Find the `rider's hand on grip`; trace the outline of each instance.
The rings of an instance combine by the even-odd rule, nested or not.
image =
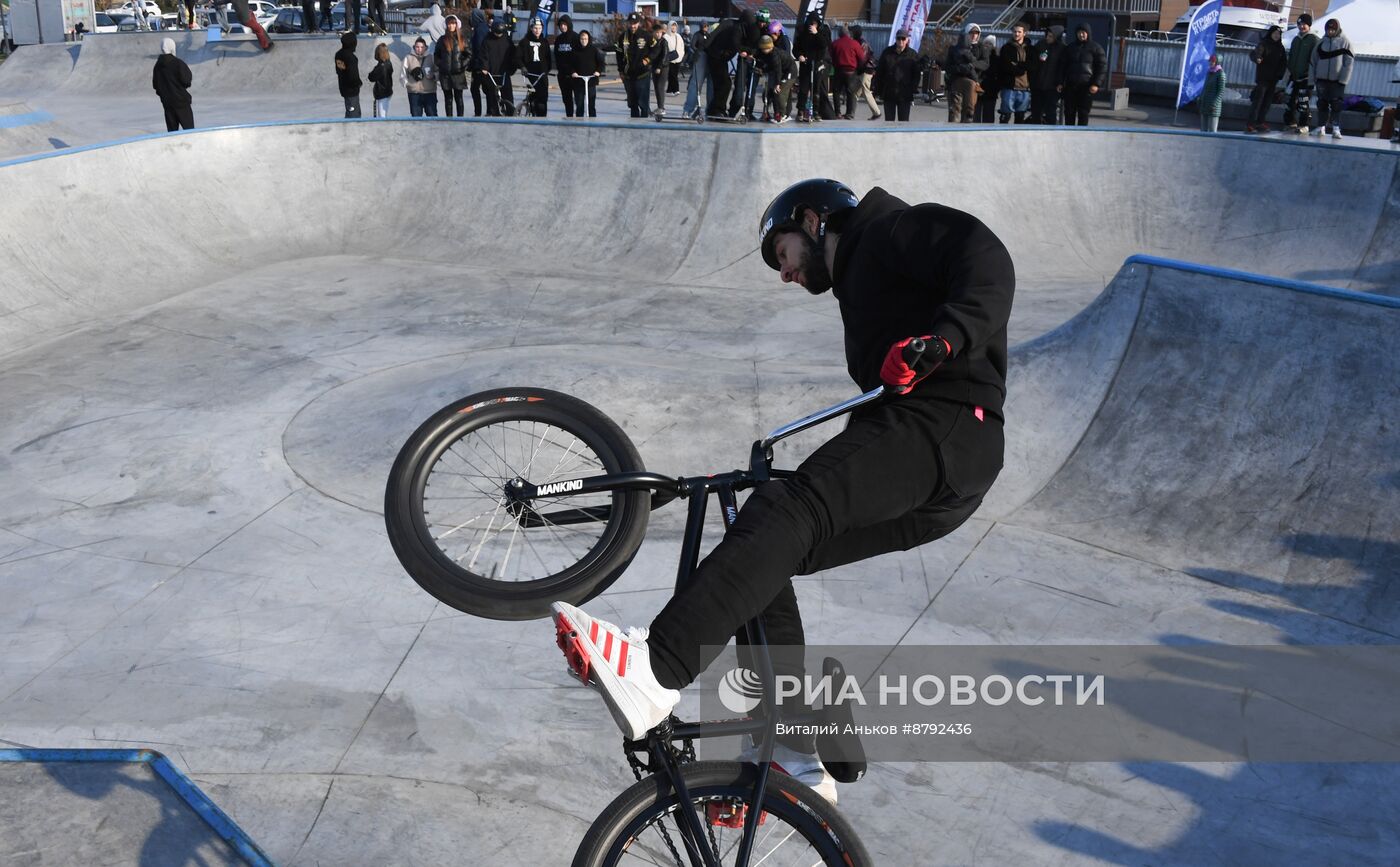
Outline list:
[[[931,334],[920,337],[912,337],[896,342],[890,348],[881,367],[881,380],[896,394],[906,394],[920,381],[939,367],[951,355],[951,347],[945,339]]]

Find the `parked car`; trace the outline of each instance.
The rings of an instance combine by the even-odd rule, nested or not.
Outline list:
[[[312,26],[308,28],[304,27],[302,11],[300,8],[288,8],[279,8],[275,19],[266,28],[269,33],[289,34],[309,32],[317,32],[316,22],[312,22]]]
[[[128,0],[117,6],[110,7],[105,11],[110,15],[114,13],[124,13],[128,15],[134,15],[141,10],[145,16],[159,18],[163,17],[163,11],[155,0]]]
[[[98,33],[113,33],[118,32],[118,26],[121,21],[129,20],[130,16],[114,16],[104,12],[97,12],[95,15],[95,26],[93,32]]]

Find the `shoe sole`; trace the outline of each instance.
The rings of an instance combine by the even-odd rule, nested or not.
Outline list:
[[[614,691],[621,691],[620,679],[612,672],[606,663],[601,667],[594,664],[594,656],[601,658],[601,653],[596,653],[596,647],[572,621],[565,612],[555,609],[553,617],[561,642],[565,633],[570,633],[584,653],[590,677],[585,681],[586,685],[600,693],[620,730],[634,741],[646,733],[633,737],[634,725],[626,710],[619,703]],[[580,677],[574,666],[573,661],[569,660],[570,669],[575,677]]]

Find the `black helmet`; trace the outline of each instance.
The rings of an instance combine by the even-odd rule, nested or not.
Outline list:
[[[490,29],[491,33],[498,36],[506,35],[508,30],[507,23],[503,20],[497,19],[492,22]]]
[[[858,206],[859,198],[850,187],[838,181],[824,178],[813,178],[793,184],[775,197],[760,218],[760,247],[765,262],[774,270],[779,270],[774,247],[777,235],[783,231],[800,228],[804,210],[814,210],[823,220],[834,212]]]

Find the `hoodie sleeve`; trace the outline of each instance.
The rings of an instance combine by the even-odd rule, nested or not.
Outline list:
[[[893,236],[895,243],[891,261],[906,263],[910,279],[923,283],[935,280],[942,284],[944,303],[937,308],[929,332],[948,340],[953,357],[984,346],[995,336],[1006,329],[1011,310],[1015,283],[1014,266],[1006,247],[981,221],[963,213],[957,223],[950,224],[936,212],[922,207],[914,207],[903,213],[894,229]],[[956,250],[956,254],[946,260],[929,263],[929,250],[939,248]]]
[[[182,87],[188,90],[192,85],[192,74],[189,66],[182,60],[178,60],[178,70],[179,82]]]

